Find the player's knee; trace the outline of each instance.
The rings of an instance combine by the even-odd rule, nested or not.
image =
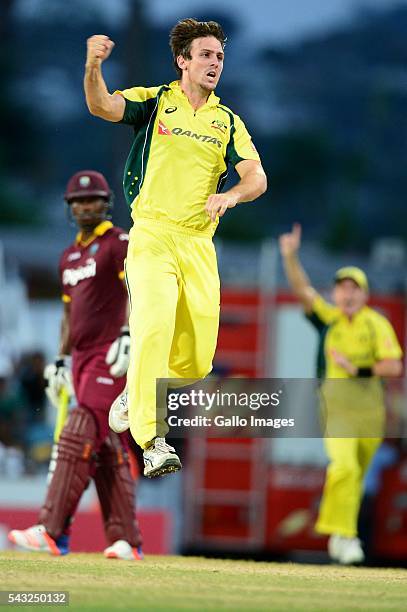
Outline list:
[[[171,378],[177,378],[187,379],[191,380],[196,381],[203,379],[212,371],[212,362],[202,362],[200,363],[188,363],[183,366],[179,364],[175,367],[170,369]],[[174,386],[177,387],[176,383]],[[171,383],[169,386],[171,387]]]
[[[114,468],[128,462],[128,458],[127,453],[122,444],[118,434],[111,431],[102,444],[96,456],[96,466],[112,467]]]
[[[329,466],[328,471],[330,478],[336,481],[358,481],[361,477],[361,469],[359,465],[355,462],[348,462],[344,463],[334,462]]]
[[[77,407],[72,412],[65,426],[62,431],[58,444],[58,456],[68,455],[74,457],[79,457],[85,460],[90,460],[92,455],[96,440],[97,434],[97,426],[94,418],[90,411],[82,407]]]
[[[155,321],[144,324],[143,328],[137,336],[137,346],[143,346],[148,348],[149,350],[154,351],[162,349],[164,338],[172,338],[174,333],[173,324],[167,321]]]

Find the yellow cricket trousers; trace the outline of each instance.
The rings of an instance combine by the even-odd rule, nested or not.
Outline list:
[[[374,455],[381,442],[381,438],[325,438],[325,446],[330,462],[327,469],[326,479],[317,522],[315,526],[316,531],[323,534],[335,534],[347,537],[355,537],[357,533],[357,522],[363,491],[363,479]]]
[[[138,444],[144,449],[155,436],[163,437],[167,434],[166,409],[157,408],[156,393],[156,378],[199,379],[204,377],[212,370],[212,361],[216,348],[219,320],[220,288],[215,249],[211,237],[195,231],[149,219],[138,219],[131,230],[126,265],[126,274],[131,308],[129,322],[131,340],[130,361],[127,378],[130,432]]]

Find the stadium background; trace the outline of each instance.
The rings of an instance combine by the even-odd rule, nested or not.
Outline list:
[[[121,189],[122,169],[132,134],[88,116],[81,90],[86,37],[95,32],[107,32],[117,44],[104,72],[110,88],[138,83],[154,84],[174,79],[168,47],[168,30],[179,17],[220,20],[229,36],[224,74],[217,94],[245,118],[270,178],[270,191],[254,206],[242,206],[222,220],[217,239],[223,290],[223,315],[216,365],[224,374],[313,377],[315,339],[287,291],[274,238],[295,220],[304,224],[305,244],[301,257],[315,285],[325,292],[335,269],[349,261],[364,268],[370,276],[374,303],[391,318],[405,348],[407,216],[404,211],[406,142],[405,32],[407,25],[407,2],[380,0],[282,1],[253,0],[247,8],[243,2],[137,1],[51,3],[44,0],[7,0],[0,6],[1,71],[0,244],[0,548],[7,547],[6,530],[35,522],[36,510],[43,497],[54,415],[45,402],[41,380],[42,365],[55,354],[61,310],[56,272],[59,254],[75,233],[64,215],[62,196],[67,177],[80,168],[96,168],[106,174],[116,193],[115,222],[128,228],[129,220]],[[187,470],[158,482],[138,481],[139,504],[148,552],[211,551],[290,556],[299,559],[323,559],[324,540],[312,532],[323,479],[325,458],[320,440],[271,440],[225,443],[199,440],[185,449]],[[362,517],[362,536],[368,540],[369,560],[399,563],[407,560],[407,464],[404,422],[398,422],[400,436],[386,441],[368,478]],[[96,501],[91,489],[84,499],[75,530],[76,546],[87,550],[103,549],[101,530],[91,534]]]

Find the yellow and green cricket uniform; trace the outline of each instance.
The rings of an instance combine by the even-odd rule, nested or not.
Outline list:
[[[156,378],[196,379],[204,377],[211,371],[218,334],[220,289],[215,250],[212,239],[217,223],[211,221],[205,210],[207,197],[220,191],[226,179],[228,167],[233,167],[242,160],[259,160],[259,156],[241,119],[225,106],[211,93],[205,105],[194,112],[178,81],[167,85],[148,88],[138,87],[116,92],[125,98],[126,103],[123,122],[134,127],[134,141],[125,167],[124,190],[134,224],[131,230],[126,265],[126,274],[131,304],[130,331],[132,341],[130,364],[128,372],[129,416],[131,435],[144,449],[155,436],[165,436],[169,429],[165,421],[166,410],[156,410]]]
[[[321,387],[321,403],[326,419],[326,432],[325,445],[329,461],[324,489],[315,530],[323,534],[335,534],[354,538],[357,534],[357,521],[363,490],[363,479],[381,440],[384,418],[384,401],[382,384],[378,376],[355,380],[342,368],[336,364],[331,354],[333,349],[345,356],[357,368],[371,368],[375,363],[384,359],[401,359],[402,352],[393,328],[388,319],[366,305],[350,319],[336,307],[331,305],[318,295],[315,299],[309,318],[320,333],[321,339],[318,361],[318,376],[325,379]]]

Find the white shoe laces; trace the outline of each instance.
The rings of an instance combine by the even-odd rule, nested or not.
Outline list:
[[[165,438],[161,438],[157,437],[154,441],[154,448],[160,451],[165,452],[175,452],[175,448],[166,443]]]

